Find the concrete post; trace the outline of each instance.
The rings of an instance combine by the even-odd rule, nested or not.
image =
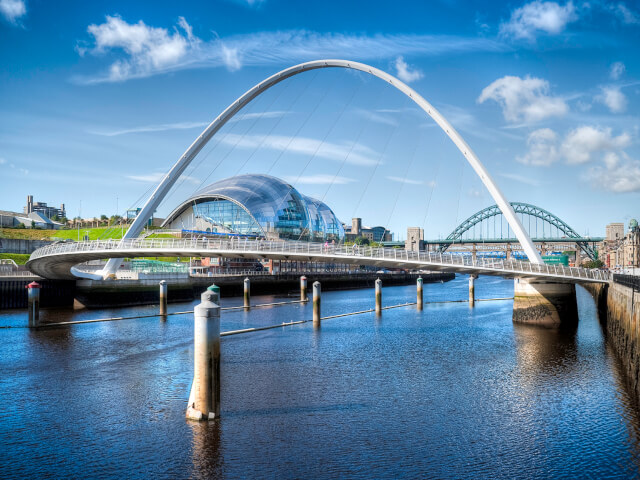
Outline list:
[[[167,315],[167,283],[164,279],[159,282],[159,315]]]
[[[472,274],[470,275],[469,276],[469,306],[474,308],[475,304],[475,287],[474,282],[478,275]]]
[[[417,310],[423,310],[423,280],[420,276],[417,280]]]
[[[186,416],[189,420],[211,420],[220,416],[220,320],[219,287],[212,285],[201,296],[201,303],[194,308],[194,376]]]
[[[306,276],[301,276],[300,279],[300,299],[303,303],[308,301],[307,290],[307,280]]]
[[[40,293],[41,285],[34,281],[27,285],[28,293],[28,327],[35,327],[39,325],[39,311]]]
[[[250,280],[248,277],[244,279],[244,308],[249,310],[250,306]]]
[[[317,281],[313,283],[313,324],[317,329],[320,325],[321,319],[320,321],[321,315],[321,283]]]
[[[381,315],[382,307],[382,281],[378,278],[375,282],[375,307],[376,315]]]
[[[515,278],[514,286],[513,321],[517,323],[534,324],[552,328],[575,326],[578,321],[578,313],[575,290],[575,285],[570,283],[556,283]]]

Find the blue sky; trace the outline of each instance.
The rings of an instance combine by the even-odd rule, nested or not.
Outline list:
[[[273,0],[185,2],[49,2],[42,0],[0,0],[0,209],[21,211],[28,193],[50,204],[66,203],[69,216],[110,215],[138,205],[208,123],[240,95],[267,76],[296,63],[323,58],[341,58],[368,63],[404,80],[441,111],[469,143],[509,200],[529,202],[556,213],[582,234],[601,235],[606,223],[640,217],[640,119],[637,113],[640,100],[640,5],[636,2],[491,2],[446,0],[427,2],[290,2]],[[494,203],[465,160],[443,133],[403,95],[374,77],[333,69],[306,73],[284,82],[256,99],[210,142],[156,213],[165,216],[176,203],[205,184],[236,173],[268,173],[285,178],[304,193],[325,200],[344,222],[358,214],[366,225],[384,224],[404,238],[406,226],[424,226],[428,237],[446,236],[459,222],[481,208]]]

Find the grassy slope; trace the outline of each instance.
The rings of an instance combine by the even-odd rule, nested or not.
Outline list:
[[[29,254],[22,254],[4,253],[0,253],[0,259],[12,259],[15,263],[19,265],[23,265],[26,263],[30,256]]]
[[[41,240],[62,239],[78,240],[78,230],[54,230],[2,228],[0,234],[0,238]],[[121,238],[121,228],[99,227],[101,228],[92,228],[80,229],[80,238],[82,239],[85,234],[88,234],[91,240],[114,238]]]

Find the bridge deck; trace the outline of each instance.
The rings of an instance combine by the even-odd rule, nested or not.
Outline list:
[[[320,243],[285,241],[270,241],[227,239],[197,238],[191,239],[137,239],[58,243],[42,247],[34,252],[27,264],[29,270],[45,278],[75,278],[70,269],[77,264],[97,259],[170,256],[193,257],[215,257],[273,259],[366,265],[389,268],[420,269],[473,274],[494,275],[512,278],[546,279],[556,282],[584,283],[609,281],[609,272],[593,269],[587,269],[557,265],[540,265],[522,261],[479,258],[475,260],[466,256],[429,252],[417,252],[394,248],[351,246],[338,245],[326,247]]]

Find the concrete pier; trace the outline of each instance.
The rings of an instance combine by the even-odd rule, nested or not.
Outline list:
[[[28,291],[28,327],[35,327],[39,325],[40,292],[41,286],[35,281],[30,283],[27,287]]]
[[[250,306],[250,280],[248,277],[244,279],[244,308],[249,310]]]
[[[167,315],[167,298],[168,286],[166,280],[161,280],[159,283],[159,315]]]
[[[307,277],[305,276],[301,276],[300,279],[300,299],[303,303],[308,301],[307,290]]]
[[[219,287],[212,285],[201,296],[201,303],[194,308],[194,376],[186,414],[187,419],[194,420],[211,420],[219,417],[220,413],[220,320]]]
[[[382,309],[382,283],[381,279],[378,278],[375,282],[375,311],[377,316],[381,315]]]
[[[548,327],[555,327],[575,325],[578,319],[575,285],[570,283],[549,283],[541,281],[533,281],[515,278],[514,283],[513,321],[517,323],[533,324]]]
[[[423,280],[421,276],[420,278],[418,278],[416,282],[417,290],[417,296],[416,300],[417,310],[423,310]]]
[[[313,322],[314,328],[318,328],[321,322],[320,317],[321,319],[321,283],[317,281],[313,283]]]
[[[472,275],[469,275],[469,306],[474,308],[475,304],[475,280],[478,276],[474,274],[470,274]]]

